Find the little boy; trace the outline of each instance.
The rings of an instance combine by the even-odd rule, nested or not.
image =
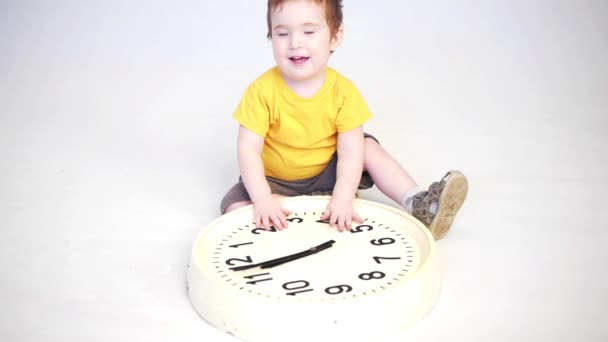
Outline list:
[[[234,115],[240,125],[238,135],[238,156],[241,178],[226,194],[221,205],[222,214],[250,204],[254,206],[254,223],[269,230],[271,225],[280,230],[288,227],[287,218],[291,213],[281,206],[278,197],[325,193],[333,194],[320,220],[327,220],[340,231],[350,230],[352,222],[363,223],[352,205],[358,189],[367,189],[375,184],[382,192],[427,226],[436,239],[442,238],[448,231],[458,210],[466,197],[467,181],[463,174],[452,170],[426,190],[420,188],[406,171],[385,151],[374,137],[363,132],[363,125],[371,116],[367,104],[352,82],[328,66],[329,57],[341,44],[343,37],[341,0],[269,0],[267,12],[268,33],[277,65],[263,74],[248,87]]]

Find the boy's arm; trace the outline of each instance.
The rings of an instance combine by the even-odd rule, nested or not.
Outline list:
[[[329,220],[331,225],[338,224],[338,231],[350,230],[352,221],[362,223],[361,219],[354,210],[353,203],[360,181],[363,169],[364,153],[364,138],[362,125],[349,131],[338,134],[337,151],[338,155],[337,174],[337,178],[332,198],[326,210],[320,219],[325,220]]]
[[[278,200],[272,197],[271,190],[265,177],[264,166],[261,156],[264,144],[264,138],[241,125],[239,126],[237,149],[239,166],[242,180],[254,206],[254,220],[257,226],[269,229],[272,224],[279,230],[287,227],[286,215],[290,215],[289,211],[282,208]]]

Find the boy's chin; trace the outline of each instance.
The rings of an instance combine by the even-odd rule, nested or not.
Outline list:
[[[280,68],[284,76],[285,77],[293,81],[299,81],[297,82],[307,81],[315,78],[316,74],[317,73],[309,72],[300,72],[292,70],[285,70],[285,68]]]

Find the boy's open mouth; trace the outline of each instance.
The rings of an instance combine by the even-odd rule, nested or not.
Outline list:
[[[292,61],[294,63],[299,64],[304,62],[308,60],[309,58],[310,57],[294,56],[293,57],[289,57],[290,61]]]

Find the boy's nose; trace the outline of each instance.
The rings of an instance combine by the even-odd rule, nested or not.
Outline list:
[[[300,34],[295,33],[291,35],[290,36],[290,47],[293,48],[299,48],[301,44],[301,39]]]

